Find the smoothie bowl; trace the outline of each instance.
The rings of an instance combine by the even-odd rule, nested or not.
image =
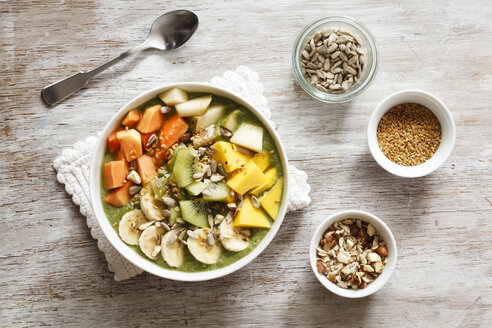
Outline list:
[[[200,83],[178,83],[154,89],[137,97],[121,108],[105,127],[99,140],[90,168],[90,195],[97,220],[105,235],[118,252],[135,265],[148,272],[165,278],[184,281],[197,281],[214,279],[238,270],[251,261],[265,249],[278,231],[286,211],[288,191],[287,158],[278,136],[265,118],[248,102],[220,88]]]

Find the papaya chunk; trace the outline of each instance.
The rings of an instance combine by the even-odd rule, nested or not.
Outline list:
[[[143,133],[148,133],[156,131],[160,129],[164,121],[164,117],[160,110],[161,106],[159,105],[152,105],[154,106],[147,107],[141,119],[136,126],[137,130]]]
[[[176,113],[165,121],[160,130],[159,136],[159,140],[162,148],[166,149],[170,147],[179,140],[179,139],[188,129],[188,125],[185,120]]]
[[[125,159],[129,162],[136,159],[142,155],[142,151],[141,136],[137,130],[133,129],[124,130],[117,132],[116,136],[120,143],[125,156]]]
[[[104,177],[106,189],[112,189],[123,186],[125,184],[125,180],[128,175],[128,167],[125,161],[120,160],[118,161],[114,161],[108,162],[104,164]]]
[[[144,185],[152,180],[157,174],[156,169],[154,163],[152,159],[153,158],[148,155],[143,155],[137,159],[138,172],[142,180],[142,184],[144,184]]]
[[[109,152],[112,153],[116,152],[119,148],[120,150],[120,143],[116,136],[117,132],[118,132],[124,129],[118,128],[109,135],[107,139],[108,147]]]
[[[130,181],[128,181],[122,186],[112,192],[106,196],[105,201],[107,203],[115,207],[123,207],[130,199],[129,188],[134,184]]]
[[[122,160],[126,162],[126,160],[123,150],[120,148],[116,154],[115,160],[117,161]]]
[[[141,115],[140,111],[135,109],[136,110],[131,110],[125,117],[122,121],[122,124],[125,126],[130,127],[130,128],[135,126],[141,119],[142,117],[142,113]]]

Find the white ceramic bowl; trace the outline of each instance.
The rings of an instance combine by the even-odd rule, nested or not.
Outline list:
[[[265,118],[249,103],[243,99],[221,88],[215,87],[205,83],[175,83],[162,86],[141,94],[122,107],[111,119],[103,130],[98,140],[95,152],[90,166],[90,197],[97,221],[106,237],[119,253],[136,266],[152,274],[165,278],[182,281],[200,281],[214,279],[231,273],[243,267],[257,257],[269,244],[273,240],[281,225],[286,211],[288,200],[288,167],[286,154],[278,135]],[[257,247],[244,257],[226,267],[211,271],[192,273],[169,270],[159,266],[138,254],[124,243],[112,227],[103,210],[100,191],[101,177],[101,163],[106,147],[106,140],[109,135],[120,123],[128,111],[145,102],[155,97],[162,92],[173,87],[178,87],[189,92],[197,92],[210,93],[228,98],[250,110],[261,122],[271,135],[277,148],[283,169],[284,181],[283,195],[278,216],[270,230]]]
[[[349,298],[361,298],[372,294],[379,290],[390,278],[395,267],[397,259],[397,247],[393,235],[387,225],[381,220],[375,216],[367,212],[355,210],[347,210],[336,213],[329,217],[319,224],[315,232],[312,237],[310,247],[310,261],[313,272],[322,285],[332,292],[338,295]],[[373,225],[380,236],[386,243],[388,254],[387,263],[384,267],[383,272],[372,282],[368,284],[366,288],[357,290],[349,289],[344,289],[329,281],[327,277],[319,273],[316,267],[317,258],[316,251],[324,233],[335,222],[351,218],[367,222]]]
[[[455,124],[452,115],[444,103],[436,97],[429,93],[418,90],[406,90],[394,93],[387,97],[377,105],[370,118],[367,132],[368,146],[373,157],[380,166],[387,171],[395,175],[408,178],[412,178],[424,176],[431,173],[443,164],[447,159],[451,153],[454,146],[456,134],[455,129]],[[430,159],[423,163],[415,166],[403,166],[395,163],[385,156],[378,145],[377,136],[377,131],[378,125],[383,115],[394,106],[403,103],[417,103],[431,110],[436,116],[440,123],[442,136],[440,145],[435,153]]]

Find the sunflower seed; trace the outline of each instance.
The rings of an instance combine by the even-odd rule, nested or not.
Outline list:
[[[252,203],[255,208],[260,208],[261,205],[259,201],[256,196],[252,195],[251,198],[250,197]]]
[[[227,206],[230,210],[235,210],[237,209],[237,205],[234,203],[228,203]]]
[[[226,215],[225,219],[227,223],[231,223],[234,217],[234,216],[232,211],[228,211],[228,213]]]
[[[215,240],[212,233],[209,232],[207,235],[207,241],[208,245],[213,246],[215,244]]]
[[[240,234],[241,234],[245,236],[250,237],[251,235],[251,231],[248,229],[242,229],[240,230]]]
[[[213,174],[210,178],[211,181],[214,182],[218,182],[224,179],[224,176],[222,175],[217,174]]]
[[[236,204],[236,212],[239,211],[243,204],[243,199],[239,199],[239,200]]]
[[[152,134],[148,139],[146,145],[147,148],[151,148],[157,141],[158,139],[156,135],[154,134]]]
[[[161,250],[161,246],[157,245],[159,246],[155,246],[155,247],[151,254],[153,256],[151,257],[156,257]]]
[[[336,68],[340,66],[341,64],[342,66],[343,61],[341,60],[337,61],[332,67],[332,68]]]
[[[334,43],[332,43],[327,49],[327,53],[330,54],[331,54],[337,50],[338,46],[338,44]]]
[[[312,63],[316,62],[316,61],[318,58],[319,55],[316,51],[311,58],[311,62],[314,62]]]
[[[328,92],[328,90],[320,84],[316,84],[316,88],[321,91],[326,92]]]
[[[167,106],[161,106],[160,111],[162,114],[166,114],[170,112],[172,109],[171,107]]]
[[[308,67],[306,68],[313,69],[315,69],[313,70],[317,69],[317,65],[313,64],[312,62],[308,62],[306,66]]]
[[[220,130],[221,130],[221,134],[225,137],[230,137],[232,136],[232,132],[229,130],[225,128],[221,127]]]
[[[207,218],[208,222],[210,228],[212,228],[214,224],[213,217],[213,215],[212,214],[208,214]]]
[[[192,176],[194,180],[199,181],[203,178],[204,174],[203,172],[199,172],[194,174],[192,175],[194,176]]]
[[[163,197],[162,198],[162,199],[165,205],[167,205],[169,207],[175,206],[176,205],[176,201],[173,198],[165,196]]]
[[[327,46],[323,44],[323,45],[319,47],[317,51],[318,51],[319,54],[324,54],[328,53],[328,48]]]
[[[170,217],[171,213],[170,210],[166,209],[163,209],[161,212],[164,217],[166,218]]]
[[[302,52],[302,56],[306,59],[308,60],[310,59],[309,52],[307,50],[303,50]]]
[[[214,173],[217,171],[217,162],[214,160],[213,159],[210,163],[210,167],[213,174]]]
[[[138,193],[139,193],[142,188],[141,186],[134,185],[129,188],[129,192],[130,196],[132,196]]]
[[[166,243],[167,246],[170,246],[175,243],[178,239],[178,234],[176,233],[172,233],[172,234],[169,238]]]
[[[156,175],[155,180],[155,186],[159,189],[162,187],[160,181]]]
[[[176,223],[183,224],[185,223],[183,219],[181,217],[177,217],[176,222]]]
[[[178,237],[180,240],[184,240],[185,236],[187,235],[187,231],[188,230],[184,229],[180,232],[179,233]]]
[[[219,225],[224,219],[225,217],[223,215],[219,214],[217,214],[214,219],[214,223],[215,225]]]
[[[244,154],[246,155],[250,155],[252,154],[251,151],[245,148],[239,148],[238,152],[239,150],[239,152]]]
[[[139,174],[134,170],[132,170],[128,175],[126,179],[135,183],[136,184],[141,184],[141,182],[142,182]]]
[[[198,239],[198,235],[193,231],[189,230],[187,230],[187,234],[190,238],[197,239]]]
[[[169,231],[172,229],[164,222],[160,222],[160,224],[163,228],[164,227],[165,230]]]
[[[155,221],[149,221],[144,223],[143,223],[139,225],[138,229],[143,231],[144,230],[153,224],[154,224]]]
[[[343,70],[346,72],[350,74],[355,75],[357,74],[357,71],[352,68],[353,67],[348,66]]]

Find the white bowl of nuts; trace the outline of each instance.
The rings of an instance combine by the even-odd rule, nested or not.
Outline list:
[[[330,16],[315,21],[307,26],[299,35],[295,43],[292,55],[292,64],[295,77],[300,86],[311,96],[323,102],[335,103],[348,101],[367,89],[375,77],[378,65],[378,53],[375,38],[367,28],[356,20],[347,16]]]
[[[430,93],[418,90],[404,90],[390,95],[380,102],[370,117],[367,134],[369,148],[373,157],[382,168],[395,175],[409,178],[420,177],[431,173],[443,164],[451,154],[455,141],[455,125],[452,115],[444,103]]]
[[[367,212],[355,210],[346,210],[335,214],[324,220],[317,228],[312,238],[310,246],[310,261],[313,272],[319,281],[329,290],[338,295],[349,298],[358,298],[370,295],[379,290],[389,279],[395,267],[397,258],[397,247],[394,237],[387,225],[377,217]]]

